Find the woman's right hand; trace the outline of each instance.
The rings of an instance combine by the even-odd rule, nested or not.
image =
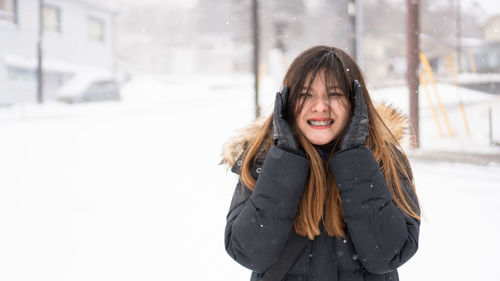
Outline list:
[[[300,151],[298,143],[286,119],[287,103],[289,92],[288,86],[285,86],[281,93],[277,92],[276,94],[275,105],[273,116],[273,140],[276,145],[287,150]]]

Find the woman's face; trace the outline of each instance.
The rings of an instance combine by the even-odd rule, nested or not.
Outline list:
[[[350,104],[347,98],[347,94],[340,88],[334,86],[327,89],[325,78],[325,71],[319,71],[313,81],[309,92],[307,91],[308,85],[305,84],[300,94],[299,105],[304,99],[304,104],[302,109],[297,117],[296,122],[299,129],[312,144],[319,145],[324,145],[339,137],[345,127],[349,121],[350,117]],[[305,81],[310,81],[311,74],[309,74]]]

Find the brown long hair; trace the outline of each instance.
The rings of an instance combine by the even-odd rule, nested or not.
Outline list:
[[[345,235],[345,223],[343,219],[342,204],[334,176],[329,167],[328,160],[326,165],[315,148],[300,131],[296,125],[296,117],[301,111],[303,104],[299,96],[305,84],[309,87],[318,71],[325,71],[326,83],[334,83],[345,92],[353,110],[353,81],[358,80],[362,86],[369,116],[369,135],[367,139],[367,145],[374,155],[379,164],[395,203],[403,212],[416,219],[420,220],[418,204],[418,198],[415,203],[407,192],[400,179],[405,179],[410,185],[415,195],[412,171],[407,158],[396,139],[385,124],[375,109],[370,97],[360,69],[353,59],[345,52],[335,47],[317,46],[302,52],[291,64],[283,80],[282,87],[286,86],[290,87],[287,109],[287,120],[291,125],[298,140],[302,146],[310,163],[310,171],[294,223],[294,229],[299,234],[305,236],[312,240],[320,233],[319,223],[322,222],[329,236],[341,237]],[[241,176],[244,185],[253,191],[256,181],[251,175],[251,168],[260,154],[267,151],[272,145],[272,114],[267,119],[258,135],[249,145],[243,161]],[[340,138],[334,141],[333,152]]]

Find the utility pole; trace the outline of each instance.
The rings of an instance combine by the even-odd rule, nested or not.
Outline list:
[[[254,74],[255,102],[255,116],[257,119],[260,115],[259,96],[260,79],[259,74],[259,51],[260,47],[259,34],[259,27],[258,0],[252,0],[252,23],[253,45],[253,70]]]
[[[456,46],[457,59],[456,66],[457,64],[456,70],[456,74],[460,73],[461,69],[461,52],[462,54],[461,47],[461,13],[460,0],[457,0],[456,3],[456,41],[457,39]]]
[[[351,28],[350,41],[350,54],[354,60],[357,58],[357,46],[356,42],[357,38],[356,15],[356,0],[349,0],[347,8],[348,15],[350,18]]]
[[[43,103],[43,48],[43,44],[42,46],[43,40],[43,0],[39,0],[38,2],[39,6],[39,28],[38,32],[37,51],[37,101],[39,104]]]
[[[118,71],[118,65],[117,44],[117,12],[113,11],[111,19],[112,37],[110,38],[112,46],[112,53],[113,51],[112,60],[112,71],[113,79],[115,79],[118,83],[120,79]]]
[[[418,95],[419,81],[418,77],[419,59],[419,0],[407,0],[407,13],[408,11],[407,20],[407,81],[409,92],[409,117],[411,134],[410,137],[410,147],[413,149],[419,149],[419,118]]]
[[[355,20],[356,52],[356,56],[355,58],[358,65],[362,68],[364,68],[363,48],[363,32],[364,34],[363,28],[364,24],[363,20],[364,16],[363,11],[363,0],[355,0]]]

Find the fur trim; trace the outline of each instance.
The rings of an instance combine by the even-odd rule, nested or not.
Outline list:
[[[238,158],[248,146],[248,145],[258,134],[265,123],[266,117],[261,117],[256,120],[245,127],[238,130],[234,136],[227,140],[223,147],[222,159],[219,164],[226,164],[228,169],[230,169],[238,159]]]
[[[267,117],[261,117],[240,130],[224,144],[221,163],[227,165],[227,169],[230,169],[238,159],[238,158],[248,146],[248,145],[259,133]],[[382,103],[377,103],[374,105],[376,110],[392,134],[399,143],[402,140],[405,134],[407,126],[407,118],[403,113],[390,104]],[[395,142],[388,132],[384,137],[387,142],[391,143]]]
[[[408,129],[408,121],[406,116],[399,110],[395,106],[382,102],[374,104],[376,110],[387,127],[397,141],[400,142],[402,141]],[[392,143],[395,141],[386,130],[386,134],[384,137],[387,142]]]

